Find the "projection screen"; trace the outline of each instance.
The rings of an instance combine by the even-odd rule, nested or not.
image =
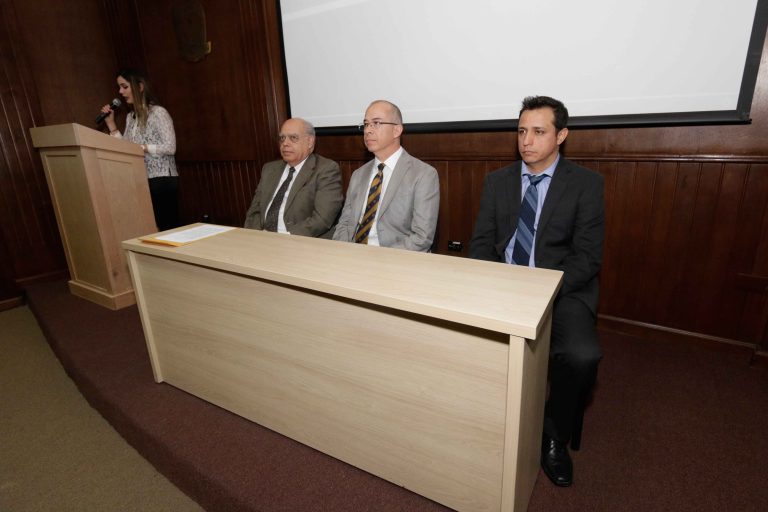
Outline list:
[[[620,2],[613,0],[548,0],[520,2],[511,0],[283,0],[279,1],[290,116],[304,117],[327,132],[345,132],[361,121],[366,107],[373,99],[387,99],[399,105],[410,130],[426,131],[490,129],[514,126],[523,97],[531,95],[549,95],[564,101],[571,114],[571,126],[715,123],[747,122],[768,21],[768,0],[652,0]]]

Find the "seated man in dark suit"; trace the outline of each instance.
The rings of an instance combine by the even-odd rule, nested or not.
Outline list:
[[[526,98],[523,102],[518,128],[518,148],[523,160],[491,173],[486,177],[478,216],[470,248],[470,257],[487,260],[564,271],[563,283],[554,304],[551,337],[549,379],[550,389],[546,404],[541,465],[549,478],[558,486],[572,485],[573,467],[567,447],[575,424],[580,420],[579,409],[595,381],[598,364],[602,356],[595,328],[598,299],[598,273],[601,267],[604,225],[603,179],[601,175],[561,158],[559,148],[568,135],[568,111],[560,101],[544,96]]]
[[[343,192],[341,172],[337,163],[314,153],[315,133],[313,125],[303,119],[295,118],[284,122],[279,135],[279,148],[283,159],[267,163],[263,167],[260,180],[245,219],[244,227],[306,236],[330,238],[333,233],[332,229],[343,203]]]
[[[371,103],[366,111],[364,121],[359,127],[363,134],[365,146],[375,157],[353,172],[347,191],[347,197],[334,234],[335,240],[426,252],[430,250],[435,236],[440,200],[438,175],[435,168],[410,155],[401,145],[403,124],[401,110],[390,101],[378,100]]]

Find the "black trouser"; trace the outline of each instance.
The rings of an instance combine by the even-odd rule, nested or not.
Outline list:
[[[149,186],[154,213],[155,218],[158,230],[162,231],[180,226],[178,211],[178,176],[170,176],[168,177],[158,177],[149,179]]]
[[[589,308],[579,300],[565,296],[558,299],[554,304],[549,363],[549,394],[545,409],[544,433],[549,437],[565,443],[570,441],[576,413],[595,382],[598,365],[602,355],[597,336],[594,316]]]

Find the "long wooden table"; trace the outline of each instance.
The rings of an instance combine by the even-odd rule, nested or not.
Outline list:
[[[257,231],[238,229],[178,247],[166,247],[135,240],[124,241],[156,382],[166,382],[310,446],[459,511],[525,511],[538,473],[552,304],[562,278],[560,272]]]

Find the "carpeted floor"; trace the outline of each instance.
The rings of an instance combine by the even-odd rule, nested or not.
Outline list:
[[[80,512],[84,511],[159,512],[197,512],[203,509],[176,488],[121,438],[99,414],[87,404],[48,346],[32,314],[26,306],[0,312],[0,453],[0,510],[7,512]]]
[[[763,367],[749,367],[747,350],[693,344],[657,342],[608,333],[601,334],[605,354],[591,407],[587,410],[581,451],[574,454],[575,485],[568,489],[555,488],[540,472],[528,511],[639,511],[754,512],[768,510],[768,371]],[[444,507],[252,423],[165,384],[154,383],[136,307],[113,312],[70,295],[63,281],[33,285],[26,290],[29,303],[52,347],[85,397],[129,442],[175,484],[210,511],[356,511],[438,511]]]

